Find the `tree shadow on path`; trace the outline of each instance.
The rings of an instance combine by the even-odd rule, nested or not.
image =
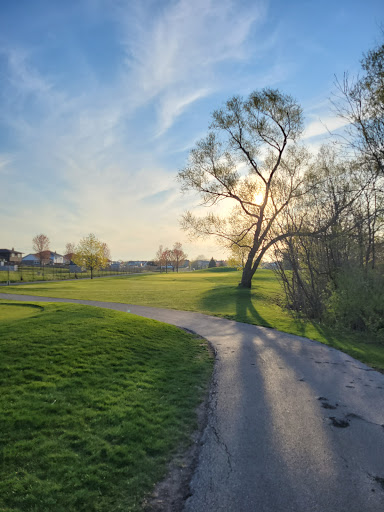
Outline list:
[[[205,312],[241,322],[254,324],[268,327],[272,327],[268,321],[261,315],[254,302],[253,298],[255,294],[251,290],[232,286],[221,286],[205,292],[199,302],[199,307]]]

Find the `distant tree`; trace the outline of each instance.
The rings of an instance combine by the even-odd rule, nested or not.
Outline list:
[[[163,267],[164,267],[166,274],[168,271],[168,266],[172,261],[172,250],[163,247],[163,245],[160,245],[158,250],[156,254],[155,260],[154,260],[160,268],[160,272],[162,271]]]
[[[67,255],[72,254],[74,253],[76,248],[76,244],[74,243],[70,242],[66,244],[65,249],[65,254]]]
[[[77,245],[73,260],[76,265],[83,267],[91,271],[91,279],[93,279],[93,274],[94,270],[97,270],[106,266],[108,260],[106,248],[106,244],[98,240],[95,235],[91,233],[86,237],[80,240],[79,244]]]
[[[210,261],[209,260],[208,268],[212,268],[216,267],[216,262],[213,257],[212,257]]]
[[[110,250],[108,246],[104,241],[102,244],[102,248],[103,254],[108,264],[111,260],[111,255]]]
[[[233,244],[230,249],[230,257],[228,261],[228,265],[232,267],[236,267],[240,269],[244,268],[245,263],[247,259],[249,250],[247,246],[249,247],[250,241],[244,240],[244,244],[236,245],[238,244]]]
[[[195,259],[191,261],[190,265],[191,269],[198,270],[202,268],[202,261],[206,261],[206,257],[203,255],[198,255]]]
[[[163,259],[165,264],[165,268],[166,274],[168,271],[168,267],[171,262],[172,264],[172,250],[168,249],[170,248],[165,248],[163,254]]]
[[[187,256],[187,255],[183,250],[182,245],[180,242],[176,242],[171,252],[171,256],[172,262],[174,269],[178,272],[179,267],[183,265]]]
[[[44,264],[47,260],[47,254],[49,251],[50,240],[49,239],[45,234],[39,234],[34,237],[32,241],[33,243],[33,249],[40,262],[40,265]],[[49,255],[48,257],[48,262],[49,260]]]
[[[156,253],[156,255],[154,261],[159,267],[160,269],[160,273],[162,270],[162,268],[164,264],[164,252],[163,245],[160,245]]]
[[[73,260],[73,256],[76,250],[76,244],[74,243],[70,242],[66,244],[65,249],[65,255],[64,253],[65,258],[65,262],[70,263],[71,260]]]

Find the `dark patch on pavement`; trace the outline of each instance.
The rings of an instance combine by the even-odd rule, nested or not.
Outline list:
[[[337,408],[337,406],[332,405],[326,402],[323,402],[322,405],[323,408],[328,409],[333,409],[333,410]]]
[[[382,477],[374,476],[376,477],[373,477],[376,482],[380,484],[383,490],[384,490],[384,478]]]
[[[322,396],[318,398],[322,403],[322,407],[326,409],[336,409],[338,405],[339,404],[333,405],[328,403],[328,399],[326,397],[322,397]]]
[[[338,419],[334,417],[329,417],[329,418],[331,421],[332,425],[338,428],[345,428],[350,426],[350,425],[349,421],[342,419]]]

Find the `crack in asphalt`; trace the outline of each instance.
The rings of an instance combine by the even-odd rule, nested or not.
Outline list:
[[[218,400],[218,393],[217,389],[218,385],[217,376],[217,368],[216,366],[212,380],[212,386],[210,395],[209,408],[209,413],[208,426],[213,433],[217,443],[223,448],[225,453],[227,457],[227,464],[229,469],[227,477],[228,479],[232,471],[231,455],[227,445],[223,440],[216,427],[214,424],[214,419],[216,415]]]
[[[365,422],[372,425],[380,427],[384,429],[384,424],[381,424],[370,421],[359,415],[354,413],[349,413],[344,416],[348,419],[357,419]]]
[[[231,460],[231,455],[228,448],[226,444],[221,438],[215,426],[214,425],[210,425],[211,430],[214,434],[218,444],[223,447],[227,457],[227,461],[229,470],[227,476],[228,479],[233,470]]]

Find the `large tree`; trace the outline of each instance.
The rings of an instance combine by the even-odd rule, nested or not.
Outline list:
[[[50,241],[48,237],[44,234],[39,234],[34,237],[32,241],[33,243],[33,250],[35,251],[35,255],[39,258],[40,264],[40,265],[44,263],[49,260],[49,254],[48,254],[49,250]]]
[[[190,153],[189,164],[177,175],[183,191],[196,191],[201,195],[203,204],[209,206],[218,205],[223,199],[233,204],[231,214],[222,215],[210,213],[204,217],[197,217],[188,211],[183,215],[182,226],[195,237],[213,235],[231,248],[235,246],[246,249],[247,253],[240,286],[250,288],[253,276],[266,252],[277,241],[292,234],[287,226],[282,232],[282,219],[285,209],[304,194],[304,172],[309,162],[309,156],[306,150],[297,143],[302,131],[302,110],[292,97],[271,89],[253,92],[246,100],[239,97],[231,98],[223,108],[214,112],[210,132]]]
[[[106,266],[108,262],[109,250],[106,244],[98,240],[95,235],[91,233],[86,237],[80,240],[79,244],[77,245],[75,253],[73,256],[73,260],[76,265],[83,267],[91,271],[91,279],[93,279],[93,274],[94,270],[97,270]]]
[[[355,151],[359,158],[363,156],[376,170],[379,174],[384,175],[384,43],[367,52],[361,62],[363,72],[360,77],[352,79],[346,73],[342,80],[335,81],[339,93],[333,103],[337,114],[347,122],[345,130],[347,135],[346,139],[348,143]]]

